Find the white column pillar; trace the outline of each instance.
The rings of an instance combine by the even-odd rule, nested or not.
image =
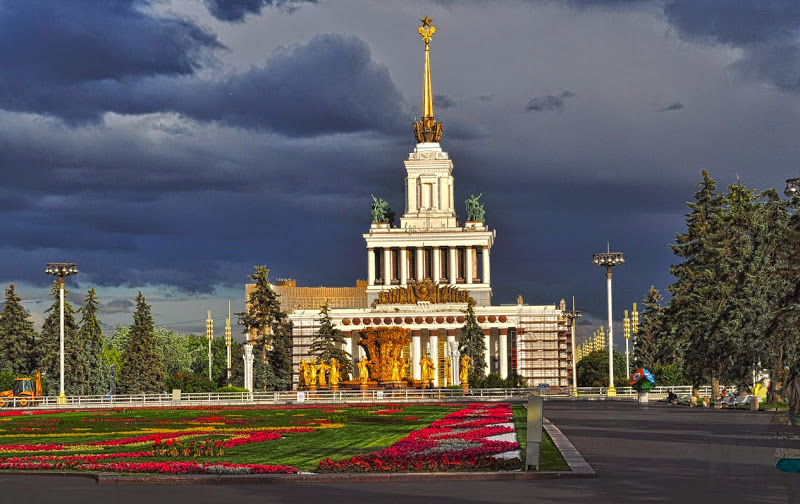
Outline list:
[[[383,252],[383,284],[387,286],[391,285],[391,278],[392,274],[391,269],[391,249],[387,247],[384,247]]]
[[[472,274],[473,270],[473,247],[465,247],[465,278],[467,284],[473,284],[473,278]]]
[[[489,246],[484,246],[482,252],[482,263],[483,261],[482,270],[483,268],[482,275],[482,282],[485,284],[490,284],[490,261]]]
[[[405,286],[407,285],[408,275],[408,256],[406,247],[401,247],[399,252],[400,270],[400,285]]]
[[[487,365],[485,369],[485,374],[488,374],[490,372],[491,358],[493,354],[492,351],[493,350],[490,345],[490,335],[484,335],[484,342],[486,349],[485,356]]]
[[[254,358],[253,353],[253,346],[250,344],[246,344],[244,347],[244,353],[243,357],[244,361],[244,386],[249,392],[252,399],[253,387],[253,362]]]
[[[434,283],[438,283],[440,279],[441,263],[441,251],[439,247],[432,247],[432,253],[433,257],[432,264],[432,274],[431,278]]]
[[[375,253],[374,248],[368,248],[368,285],[372,286],[375,285]]]
[[[449,249],[449,283],[454,286],[457,282],[457,251],[456,247],[451,246]]]
[[[509,373],[508,368],[508,346],[507,344],[508,340],[508,336],[500,334],[499,337],[499,350],[500,354],[499,358],[500,368],[500,374],[503,379],[507,378]]]
[[[415,335],[417,336],[412,336],[412,368],[411,366],[412,374],[412,378],[416,380],[421,379],[421,370],[419,361],[422,357],[421,344],[420,335]]]
[[[421,247],[416,247],[416,279],[420,280],[424,279],[424,249]]]
[[[433,379],[433,387],[439,387],[439,379],[438,381],[440,363],[438,357],[438,335],[431,330],[430,342],[431,348],[431,352],[430,357],[434,364]]]

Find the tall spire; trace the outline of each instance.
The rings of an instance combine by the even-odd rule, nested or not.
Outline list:
[[[442,136],[442,123],[435,121],[433,110],[433,95],[431,81],[430,68],[429,43],[436,30],[436,28],[430,24],[433,20],[426,15],[424,19],[421,18],[422,26],[417,29],[425,44],[425,52],[422,109],[422,116],[420,120],[414,123],[414,131],[416,139],[418,143],[429,142],[439,142]]]

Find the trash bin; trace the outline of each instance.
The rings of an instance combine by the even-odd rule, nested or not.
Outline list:
[[[758,411],[759,409],[759,396],[755,395],[749,397],[750,412],[751,411]]]

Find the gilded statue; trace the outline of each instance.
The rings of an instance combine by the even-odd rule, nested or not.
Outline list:
[[[320,359],[317,366],[318,376],[318,383],[320,387],[327,387],[326,380],[326,372],[329,370],[330,366]]]
[[[339,364],[337,359],[332,357],[330,361],[330,372],[329,381],[331,386],[338,386],[340,378],[339,368]]]
[[[303,388],[307,387],[307,383],[306,376],[308,371],[307,370],[308,365],[305,359],[301,359],[298,367],[299,381],[299,388]]]
[[[392,363],[391,381],[399,381],[401,378],[402,366],[401,359],[395,359]]]
[[[468,384],[468,380],[470,363],[470,358],[467,354],[461,357],[460,366],[461,368],[459,377],[462,385]]]
[[[429,356],[425,356],[420,360],[421,370],[421,380],[424,382],[429,382],[433,380],[435,375],[434,376],[435,367],[433,362]]]
[[[369,376],[369,372],[367,366],[367,360],[363,355],[358,363],[359,373],[359,382],[362,384],[367,384]]]
[[[445,376],[445,381],[444,385],[446,386],[449,385],[452,378],[451,376],[452,372],[452,368],[451,361],[449,358],[445,358],[445,371],[444,378]]]

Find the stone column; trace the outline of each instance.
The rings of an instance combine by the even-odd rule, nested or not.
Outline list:
[[[449,283],[454,286],[457,282],[457,251],[456,247],[451,246],[449,249]]]
[[[374,248],[368,248],[368,285],[372,286],[375,285],[375,252]]]
[[[441,251],[439,247],[433,247],[432,250],[433,259],[432,262],[432,274],[431,278],[434,283],[438,283],[440,279],[441,261]]]
[[[438,357],[438,337],[432,329],[430,338],[431,352],[430,357],[434,364],[433,387],[439,387],[439,379],[438,381],[440,363]]]
[[[490,370],[491,362],[491,358],[493,355],[493,350],[490,345],[491,340],[489,335],[484,335],[484,343],[486,347],[486,351],[485,355],[486,359],[486,364],[487,364],[485,373],[488,375]]]
[[[253,386],[253,362],[254,358],[253,353],[253,344],[246,344],[244,347],[244,353],[243,357],[244,361],[244,387],[249,391],[250,397],[252,400]]]
[[[499,350],[500,354],[499,358],[500,368],[500,374],[503,379],[507,378],[509,373],[508,368],[508,335],[499,334]]]
[[[425,271],[424,262],[424,249],[421,247],[416,247],[416,280],[423,280]]]
[[[473,284],[473,253],[472,253],[474,249],[471,247],[466,247],[464,252],[465,254],[465,278],[467,284]]]
[[[408,256],[406,247],[401,247],[399,252],[400,270],[400,285],[405,286],[407,285],[408,275]]]
[[[490,262],[489,247],[484,245],[482,252],[482,263],[483,261],[482,270],[482,282],[485,284],[490,284]]]
[[[420,335],[416,335],[412,337],[412,356],[411,358],[412,362],[411,371],[413,379],[418,380],[421,378],[421,370],[419,361],[422,357],[421,344]]]
[[[387,286],[391,285],[391,279],[392,275],[391,266],[391,249],[387,247],[383,247],[383,284]]]
[[[360,338],[357,333],[351,333],[352,335],[350,338],[350,345],[349,352],[352,358],[353,364],[349,370],[354,379],[358,377],[355,373],[355,363],[360,360],[359,355],[359,348],[358,341]]]

